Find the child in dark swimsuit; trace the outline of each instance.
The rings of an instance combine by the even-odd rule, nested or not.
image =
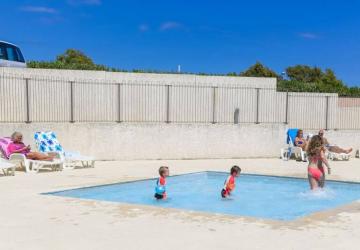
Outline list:
[[[311,190],[318,188],[318,187],[323,188],[325,184],[325,173],[324,169],[323,164],[325,164],[328,170],[328,174],[330,174],[330,166],[325,156],[325,149],[324,140],[318,135],[314,136],[313,136],[308,146],[307,153],[309,158],[308,173],[308,177]]]
[[[155,193],[154,197],[159,200],[160,199],[165,199],[167,198],[166,189],[166,177],[169,176],[169,169],[167,166],[163,166],[159,168],[159,173],[160,177],[158,179],[156,184]]]
[[[241,172],[241,168],[235,165],[235,166],[232,167],[230,171],[230,175],[226,180],[224,184],[224,186],[222,190],[221,191],[221,195],[224,199],[225,198],[231,194],[231,193],[235,188],[235,178],[239,176]]]

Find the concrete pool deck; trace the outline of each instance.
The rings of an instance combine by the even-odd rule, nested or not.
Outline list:
[[[278,159],[229,159],[227,160],[189,160],[98,162],[95,169],[77,169],[72,171],[54,172],[46,172],[30,175],[17,171],[15,177],[0,177],[1,198],[0,203],[0,249],[48,249],[157,249],[309,249],[358,249],[360,242],[360,201],[347,206],[314,215],[292,222],[274,222],[266,220],[186,211],[182,210],[157,208],[138,205],[129,205],[117,203],[84,200],[46,195],[40,193],[74,188],[156,177],[158,167],[163,164],[170,165],[170,174],[178,174],[210,170],[217,171],[228,171],[231,165],[238,164],[245,173],[250,173],[298,177],[306,177],[306,163],[293,161],[282,161]],[[360,160],[352,159],[347,162],[331,162],[332,174],[328,179],[360,182]]]

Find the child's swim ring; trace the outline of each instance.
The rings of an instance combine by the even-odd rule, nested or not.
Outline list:
[[[157,187],[156,185],[155,192],[156,194],[160,194],[160,195],[164,194],[166,190],[165,191],[165,186],[159,185]]]

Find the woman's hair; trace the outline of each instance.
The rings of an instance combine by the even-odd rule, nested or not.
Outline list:
[[[18,135],[22,135],[22,133],[14,131],[16,132],[12,133],[11,138],[13,140],[15,140],[15,137]]]
[[[297,132],[296,137],[300,138],[300,133],[303,133],[303,130],[299,129]]]
[[[238,175],[241,171],[241,168],[239,166],[235,165],[231,168],[230,172],[232,175],[235,171]]]
[[[162,176],[169,168],[166,166],[161,166],[159,169],[159,175]]]
[[[317,154],[322,150],[324,149],[324,142],[322,138],[318,135],[316,135],[312,137],[308,146],[307,151],[308,156],[313,156]]]

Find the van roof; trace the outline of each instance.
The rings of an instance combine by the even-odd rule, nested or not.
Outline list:
[[[0,43],[3,43],[11,45],[18,47],[18,46],[12,43],[1,40],[0,39]]]

